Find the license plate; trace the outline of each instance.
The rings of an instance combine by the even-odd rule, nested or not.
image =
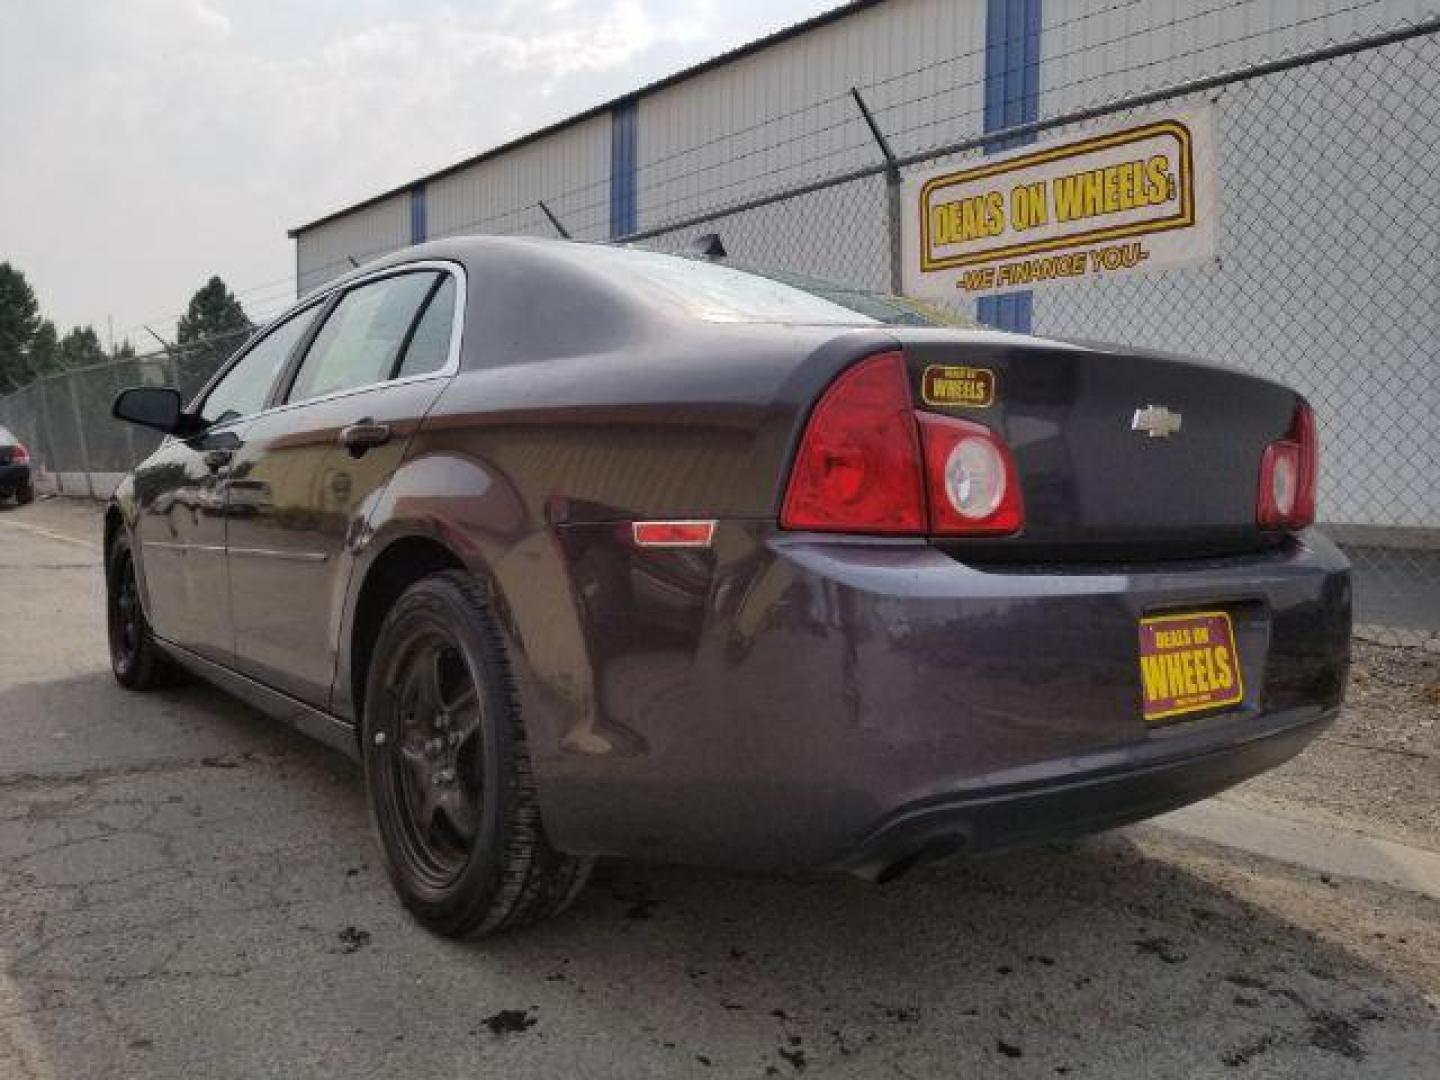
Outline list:
[[[1227,612],[1200,612],[1146,617],[1139,623],[1139,655],[1144,720],[1152,723],[1184,715],[1239,704],[1244,698],[1243,678],[1231,619]]]

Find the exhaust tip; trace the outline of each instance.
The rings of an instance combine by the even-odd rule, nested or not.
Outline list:
[[[880,885],[895,881],[918,866],[943,861],[961,854],[967,843],[967,836],[960,832],[933,837],[902,856],[860,875]]]

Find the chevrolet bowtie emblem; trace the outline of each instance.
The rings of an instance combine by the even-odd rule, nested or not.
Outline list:
[[[1132,431],[1143,432],[1152,438],[1166,438],[1180,431],[1182,424],[1182,415],[1160,405],[1149,405],[1135,410],[1131,426]]]

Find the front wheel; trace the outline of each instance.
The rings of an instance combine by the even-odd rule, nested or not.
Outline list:
[[[369,666],[361,737],[368,800],[391,880],[405,905],[428,928],[451,937],[476,937],[538,921],[562,911],[577,895],[588,876],[591,861],[555,852],[544,835],[521,718],[502,638],[494,617],[472,578],[461,572],[448,572],[421,579],[403,594],[381,626]]]
[[[121,685],[134,690],[147,690],[161,681],[165,662],[159,646],[155,642],[141,603],[130,542],[122,529],[111,544],[106,563],[107,593],[107,621],[110,653],[113,673]]]

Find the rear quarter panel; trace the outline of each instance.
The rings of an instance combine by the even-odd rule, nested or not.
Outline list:
[[[855,357],[894,345],[887,333],[833,329],[701,325],[667,331],[618,349],[533,362],[483,366],[484,342],[467,334],[467,345],[482,355],[450,383],[415,435],[405,459],[378,499],[351,551],[355,562],[340,640],[351,641],[356,598],[374,561],[392,544],[407,537],[426,537],[446,547],[488,588],[506,634],[543,804],[554,805],[569,775],[613,773],[617,759],[647,755],[647,741],[626,736],[625,704],[614,700],[613,661],[638,647],[661,649],[671,667],[690,665],[696,641],[692,617],[724,583],[712,563],[648,573],[649,606],[626,618],[640,638],[618,637],[606,595],[625,545],[622,524],[637,519],[698,517],[734,523],[771,522],[798,425],[819,389]],[[332,711],[354,718],[349,648],[341,648]]]

